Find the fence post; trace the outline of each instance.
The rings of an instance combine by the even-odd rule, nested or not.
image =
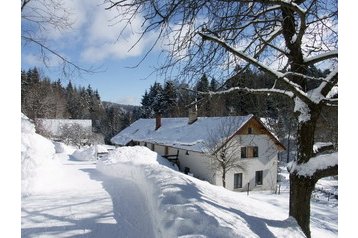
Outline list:
[[[280,196],[280,190],[281,184],[279,184],[279,188],[278,193]]]

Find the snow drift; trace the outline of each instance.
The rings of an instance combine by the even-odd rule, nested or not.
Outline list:
[[[41,194],[74,189],[79,190],[72,181],[84,181],[88,180],[86,175],[76,170],[64,167],[60,160],[62,154],[67,160],[69,155],[65,153],[72,152],[71,148],[64,145],[57,144],[56,146],[49,140],[35,132],[35,126],[26,116],[22,114],[21,119],[21,192],[22,196],[27,196],[37,194]],[[63,151],[63,152],[55,155],[56,149],[58,152]],[[81,189],[87,189],[84,185]]]
[[[22,195],[28,195],[39,190],[46,177],[45,173],[52,173],[57,171],[58,164],[54,161],[52,159],[55,153],[55,148],[53,143],[49,140],[35,133],[35,127],[23,113],[21,116],[21,177]]]
[[[275,206],[264,203],[258,203],[255,199],[248,197],[243,193],[232,192],[186,175],[172,169],[172,164],[145,147],[137,146],[133,147],[122,147],[110,152],[108,156],[97,163],[97,169],[109,176],[124,178],[135,183],[143,196],[143,203],[146,203],[147,211],[150,215],[156,237],[305,237],[293,219],[287,217],[287,213],[278,210]]]
[[[92,146],[87,148],[82,148],[74,151],[71,155],[71,156],[74,160],[83,161],[92,161],[97,159],[96,147]]]

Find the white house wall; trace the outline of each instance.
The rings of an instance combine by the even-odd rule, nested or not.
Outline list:
[[[210,160],[208,156],[202,153],[184,150],[171,147],[168,147],[168,155],[175,155],[179,152],[178,157],[180,165],[179,166],[181,172],[184,172],[185,168],[186,167],[190,169],[190,173],[195,177],[199,179],[207,181],[211,183],[215,184],[214,174],[210,168]],[[161,155],[165,155],[165,146],[156,144],[154,147],[154,151]],[[152,143],[146,143],[146,148],[152,149]],[[140,146],[145,146],[145,142],[140,142]]]
[[[249,190],[275,190],[277,182],[277,151],[276,147],[270,138],[266,135],[241,135],[233,138],[240,146],[258,146],[258,157],[252,158],[240,158],[242,153],[238,153],[238,158],[242,163],[239,165],[243,167],[243,169],[237,169],[229,171],[226,175],[226,188],[231,190],[240,191],[247,191],[249,184]],[[238,189],[234,189],[234,173],[243,173],[242,184],[243,187]],[[262,185],[255,185],[255,176],[256,172],[261,170],[263,171],[263,181]],[[216,174],[216,184],[222,186],[222,180],[220,172]]]
[[[190,173],[192,173],[194,177],[198,178],[199,179],[207,181],[211,183],[215,184],[214,173],[211,169],[210,166],[210,158],[208,155],[201,153],[190,151],[188,151],[188,155],[185,150],[181,150],[179,153],[180,169],[183,173],[186,167],[190,169]]]
[[[277,150],[276,146],[270,138],[266,135],[240,135],[231,139],[236,142],[238,147],[245,146],[258,146],[259,149],[257,158],[240,158],[241,154],[239,149],[237,152],[238,159],[242,162],[241,166],[245,169],[234,169],[226,173],[226,188],[235,191],[247,191],[249,183],[249,190],[275,190],[277,182]],[[206,154],[179,149],[178,157],[180,164],[180,171],[184,172],[186,166],[195,177],[207,181],[222,187],[222,179],[220,170],[215,171],[215,170],[211,168],[211,163],[210,156]],[[242,188],[234,189],[234,173],[242,173],[243,175]],[[255,185],[255,172],[261,170],[263,171],[263,181],[262,185]],[[155,144],[154,151],[161,155],[165,155],[165,146]],[[178,150],[177,148],[168,147],[168,155],[176,155]],[[152,143],[146,143],[146,147],[152,149]],[[145,146],[145,142],[140,142],[140,145]]]

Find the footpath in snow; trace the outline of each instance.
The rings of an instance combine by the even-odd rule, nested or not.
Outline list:
[[[94,162],[64,161],[64,170],[67,175],[66,179],[67,187],[62,185],[60,189],[54,189],[52,191],[48,188],[31,195],[22,198],[22,237],[109,237],[153,237],[152,224],[140,191],[133,182],[127,180],[105,176],[96,170],[96,166]],[[56,188],[56,183],[51,185]]]
[[[22,143],[21,152],[22,175],[21,228],[22,237],[109,237],[153,237],[152,223],[144,203],[142,201],[142,196],[135,183],[127,180],[107,176],[99,172],[96,168],[96,162],[92,160],[92,148],[79,152],[60,144],[55,145],[50,141],[35,133],[35,128],[28,118],[22,114],[22,134],[21,139]],[[69,153],[75,155],[70,157]],[[82,159],[86,161],[77,161]]]

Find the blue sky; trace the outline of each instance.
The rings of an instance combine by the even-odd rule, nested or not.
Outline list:
[[[64,78],[61,74],[59,70],[60,65],[56,57],[50,56],[49,63],[50,67],[45,67],[41,61],[41,57],[39,49],[34,45],[22,45],[21,54],[21,68],[26,70],[34,66],[39,67],[44,76],[47,76],[54,80],[59,78],[63,80],[63,85],[67,85],[69,79],[76,85],[80,85],[87,86],[89,83],[93,89],[98,89],[100,95],[102,100],[126,104],[140,105],[141,97],[146,89],[156,81],[163,83],[165,78],[157,77],[157,74],[152,74],[154,67],[158,66],[160,58],[158,56],[162,49],[158,45],[138,67],[134,68],[128,68],[137,65],[152,45],[156,37],[155,33],[150,33],[139,42],[130,52],[129,49],[138,39],[141,28],[141,18],[137,18],[133,19],[131,26],[124,31],[119,38],[120,33],[124,26],[121,22],[114,24],[113,18],[121,15],[114,11],[104,11],[105,6],[98,5],[98,1],[94,0],[88,0],[84,2],[76,1],[64,0],[64,7],[70,12],[69,19],[72,24],[71,29],[62,29],[61,31],[48,27],[42,34],[46,38],[46,42],[50,47],[82,67],[99,67],[98,73],[90,74],[84,74],[80,77],[68,78]],[[31,7],[35,6],[30,1],[27,11],[31,14]],[[23,20],[22,25],[22,30],[29,29]],[[24,10],[22,14],[28,14]]]

